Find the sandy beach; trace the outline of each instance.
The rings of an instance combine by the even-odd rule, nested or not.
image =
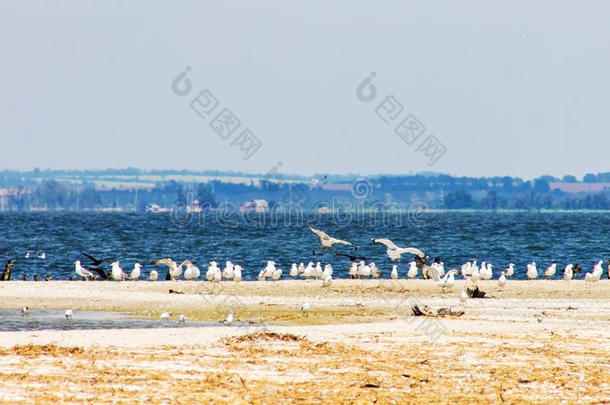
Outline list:
[[[59,309],[88,310],[125,311],[143,319],[158,320],[161,312],[172,311],[172,323],[180,313],[186,315],[187,327],[154,329],[58,330],[0,332],[0,400],[6,403],[92,402],[213,403],[410,403],[417,402],[452,403],[610,403],[610,280],[588,284],[582,281],[510,281],[501,292],[494,281],[478,283],[490,298],[458,300],[465,281],[459,280],[451,292],[443,293],[429,280],[335,280],[329,288],[322,288],[319,281],[289,280],[274,282],[151,282],[13,281],[0,283],[1,306],[6,308]],[[412,316],[411,306],[427,307],[431,312],[443,307],[464,312],[462,316]],[[236,323],[229,325],[218,323],[233,309]],[[188,327],[191,321],[215,322],[211,327]],[[312,307],[308,312],[299,310],[305,301]]]

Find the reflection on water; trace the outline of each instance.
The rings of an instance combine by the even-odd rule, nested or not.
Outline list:
[[[72,319],[65,319],[64,310],[44,309],[31,309],[29,315],[21,316],[21,309],[3,308],[0,311],[0,331],[24,331],[54,329],[64,330],[79,329],[113,329],[136,328],[156,328],[198,326],[218,326],[218,323],[191,322],[179,323],[175,320],[166,322],[156,320],[138,319],[127,313],[99,311],[75,311]]]

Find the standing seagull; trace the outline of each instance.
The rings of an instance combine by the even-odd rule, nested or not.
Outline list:
[[[397,265],[394,264],[391,271],[391,279],[398,279],[398,276]]]
[[[119,262],[118,261],[111,263],[111,268],[112,268],[111,272],[111,276],[113,280],[118,281],[122,281],[128,279],[129,277],[122,269]]]
[[[151,262],[152,265],[164,264],[164,265],[168,266],[168,272],[166,276],[166,280],[173,280],[182,274],[182,269],[185,264],[187,264],[186,260],[179,265],[174,261],[170,258],[162,258],[164,259],[159,259]]]
[[[335,238],[330,236],[324,232],[318,229],[308,226],[309,229],[313,232],[319,237],[319,241],[322,247],[328,249],[334,244],[339,244],[352,245],[352,243],[347,241]]]
[[[428,256],[422,251],[414,247],[407,247],[403,248],[399,247],[393,243],[390,239],[384,238],[372,238],[372,243],[384,244],[387,248],[387,254],[392,261],[398,259],[400,262],[400,256],[405,253],[409,253],[414,254],[420,258],[425,261]]]
[[[552,263],[543,273],[543,276],[546,277],[552,277],[556,272],[556,267],[557,267],[556,263]]]
[[[537,278],[538,273],[536,268],[536,264],[537,263],[533,262],[527,265],[527,276],[529,279],[533,279]]]
[[[78,260],[74,262],[75,266],[75,272],[86,280],[98,278],[93,273],[82,266],[80,261]]]
[[[152,270],[149,275],[149,280],[152,281],[157,281],[158,277],[158,272],[156,270]]]
[[[140,279],[139,278],[141,274],[141,267],[142,267],[140,263],[135,263],[133,268],[129,275],[129,279],[134,280]]]
[[[184,273],[184,276],[185,280],[189,280],[199,278],[200,274],[200,272],[199,268],[192,263],[193,262],[187,260],[186,263],[186,269]]]
[[[500,276],[498,279],[498,285],[500,289],[503,289],[506,284],[507,281],[505,276],[505,272],[503,271],[502,271]]]

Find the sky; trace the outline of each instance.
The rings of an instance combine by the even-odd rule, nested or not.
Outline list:
[[[117,168],[219,170],[266,173],[275,168],[281,172],[308,175],[317,173],[400,174],[433,171],[459,176],[517,176],[530,179],[544,174],[559,176],[610,171],[610,124],[608,110],[610,90],[610,1],[346,1],[142,1],[0,2],[0,170]]]

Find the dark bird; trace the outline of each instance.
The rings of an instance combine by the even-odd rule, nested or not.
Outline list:
[[[27,277],[25,273],[22,275],[22,280],[25,281],[27,280]]]
[[[51,274],[47,274],[46,278],[45,276],[45,281],[47,281],[51,280],[52,277]]]
[[[370,260],[369,258],[361,256],[343,253],[336,251],[333,252],[335,256],[339,256],[348,257],[350,261],[363,260]]]
[[[110,279],[108,275],[103,269],[99,268],[103,263],[110,260],[111,259],[107,258],[98,259],[88,254],[81,250],[79,250],[81,253],[91,261],[92,266],[96,266],[94,267],[90,267],[89,270],[94,271],[99,275],[101,279],[105,280]]]
[[[75,275],[71,275],[69,278],[69,280],[73,281],[77,278],[76,277]]]
[[[8,260],[5,266],[5,269],[0,278],[1,281],[9,281],[10,279],[11,272],[11,268],[16,261],[17,260],[11,259],[9,260]]]
[[[98,259],[88,254],[81,250],[79,250],[81,253],[91,261],[92,265],[96,266],[100,266],[101,265],[105,262],[111,259],[107,258]]]
[[[573,276],[575,279],[576,274],[580,272],[582,269],[582,268],[578,263],[574,265],[572,271],[573,269]]]
[[[37,273],[33,275],[33,280],[35,281],[39,281],[39,273]]]

